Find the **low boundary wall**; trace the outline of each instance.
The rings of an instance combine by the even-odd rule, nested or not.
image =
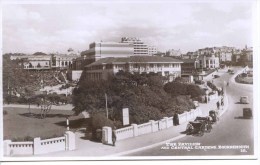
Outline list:
[[[166,129],[173,126],[173,117],[165,117],[162,119],[157,121],[151,120],[149,122],[138,125],[137,124],[133,124],[130,126],[123,128],[115,130],[115,133],[118,141],[129,138],[138,136],[155,132],[165,129]],[[202,114],[200,107],[195,109],[190,110],[192,111],[182,113],[184,114],[178,114],[179,120],[179,124],[182,124],[190,120],[194,119],[198,116]]]
[[[33,140],[34,141],[17,142],[13,142],[10,140],[4,140],[4,155],[7,156],[26,155],[35,155],[49,153],[53,152],[70,150],[74,150],[76,149],[75,142],[75,135],[72,131],[68,131],[63,135],[65,136],[60,137],[42,140],[38,137]]]

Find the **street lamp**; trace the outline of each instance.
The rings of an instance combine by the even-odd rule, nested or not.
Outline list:
[[[209,90],[208,89],[205,91],[206,95],[206,103],[210,102],[209,101],[208,99],[209,95],[208,97],[209,93]]]
[[[67,131],[69,131],[69,121],[68,117],[66,117],[66,121]]]
[[[107,94],[105,92],[105,96],[106,106],[106,115],[108,119],[108,114],[107,101]]]

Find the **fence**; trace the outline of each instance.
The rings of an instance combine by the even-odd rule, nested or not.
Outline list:
[[[67,131],[63,137],[42,140],[38,137],[36,138],[31,142],[13,142],[10,140],[5,140],[4,143],[4,154],[5,156],[22,155],[35,155],[49,153],[53,152],[71,150],[75,150],[75,135],[73,132]]]
[[[165,117],[162,119],[157,121],[151,120],[149,122],[138,125],[136,124],[132,124],[131,126],[119,129],[118,129],[115,131],[117,139],[117,141],[129,138],[134,137],[159,131],[173,126],[173,117]],[[185,112],[182,114],[180,114],[178,115],[179,119],[179,124],[185,123],[186,122],[202,114],[201,110],[198,107],[197,109],[193,109],[189,112]]]

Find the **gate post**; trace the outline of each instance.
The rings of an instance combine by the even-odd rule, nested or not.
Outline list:
[[[131,124],[133,127],[133,135],[134,137],[138,136],[138,128],[137,124]]]
[[[65,150],[69,150],[69,151],[77,149],[76,148],[76,144],[74,143],[76,143],[75,138],[75,134],[74,133],[70,131],[66,131],[65,134]]]
[[[33,154],[36,155],[41,154],[41,149],[42,151],[41,146],[41,141],[40,137],[36,137],[38,138],[34,138],[33,143]]]
[[[6,156],[10,156],[11,155],[10,150],[10,148],[9,144],[11,143],[11,140],[4,140],[4,155]]]
[[[112,129],[113,128],[109,127],[106,126],[102,128],[102,143],[105,144],[112,144]]]

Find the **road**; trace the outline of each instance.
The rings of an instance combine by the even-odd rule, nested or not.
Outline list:
[[[242,116],[243,115],[242,110],[245,107],[249,107],[253,109],[253,95],[252,91],[253,87],[249,85],[243,85],[237,84],[229,79],[233,76],[223,71],[219,71],[219,74],[222,74],[220,78],[214,79],[214,82],[216,85],[223,86],[223,81],[228,81],[230,82],[228,87],[226,87],[226,93],[228,97],[229,107],[226,113],[223,115],[218,123],[214,125],[212,130],[210,133],[206,133],[201,137],[192,136],[190,135],[176,141],[171,142],[171,145],[178,145],[182,143],[197,143],[192,145],[191,149],[187,148],[188,144],[185,145],[184,149],[179,149],[168,147],[165,145],[152,148],[131,154],[126,156],[199,156],[203,155],[212,156],[223,156],[246,155],[254,155],[254,123],[253,119],[243,119]],[[237,146],[244,145],[245,149],[221,149],[217,147],[222,146]],[[240,104],[239,102],[240,96],[249,96],[249,104]],[[208,149],[202,148],[204,147],[208,147]]]

